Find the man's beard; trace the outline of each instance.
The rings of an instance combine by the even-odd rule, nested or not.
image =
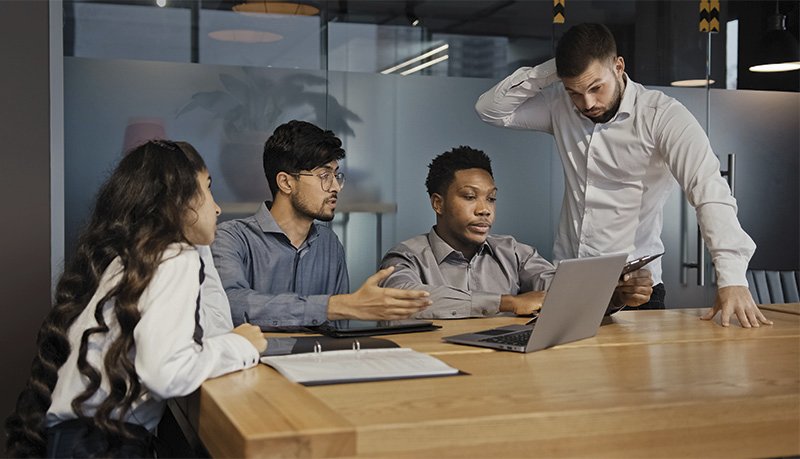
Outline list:
[[[334,219],[334,212],[326,213],[325,214],[324,209],[327,199],[323,202],[319,209],[315,210],[305,201],[295,194],[291,195],[291,202],[294,209],[305,216],[319,221],[328,222]]]
[[[605,123],[609,121],[615,116],[619,109],[621,103],[622,95],[622,85],[619,79],[615,80],[616,85],[614,98],[614,102],[610,109],[604,112],[598,117],[590,117],[588,118],[597,124],[601,124]]]

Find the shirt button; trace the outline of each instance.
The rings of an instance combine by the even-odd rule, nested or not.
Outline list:
[[[594,183],[595,182],[591,179],[588,179],[587,181],[587,185],[592,186]]]
[[[456,311],[452,311],[451,314],[452,316],[456,316],[457,315]]]
[[[312,322],[312,324],[316,325],[318,322],[316,319],[313,319]]]
[[[272,326],[273,325],[277,326],[278,325],[278,321],[277,320],[273,320],[272,322]]]

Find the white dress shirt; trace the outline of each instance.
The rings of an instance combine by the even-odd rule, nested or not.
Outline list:
[[[137,303],[142,317],[134,329],[135,349],[132,354],[137,374],[142,385],[142,393],[124,420],[144,427],[152,431],[161,419],[166,399],[191,394],[207,379],[257,365],[260,353],[242,336],[232,333],[224,318],[224,304],[214,305],[215,312],[210,315],[204,299],[199,310],[203,331],[202,346],[194,342],[198,293],[203,297],[209,288],[222,290],[221,286],[214,287],[213,263],[205,262],[205,279],[201,287],[199,276],[201,266],[200,257],[194,247],[175,244],[165,251],[161,264]],[[58,372],[58,379],[52,395],[52,402],[46,417],[47,427],[77,417],[71,406],[72,400],[86,388],[86,380],[76,368],[81,336],[85,329],[98,325],[93,316],[98,303],[120,280],[123,268],[119,258],[113,260],[103,274],[95,294],[67,332],[72,352]],[[84,405],[84,416],[92,416],[109,391],[109,383],[103,367],[103,359],[110,344],[119,334],[118,324],[112,311],[114,300],[110,299],[102,306],[105,320],[111,330],[105,334],[92,335],[86,360],[102,374],[101,387]]]
[[[541,131],[553,134],[565,173],[565,192],[554,251],[555,260],[623,252],[631,258],[664,252],[660,236],[663,225],[663,207],[677,180],[685,192],[689,202],[696,210],[698,223],[715,265],[719,287],[747,284],[745,275],[748,263],[755,249],[754,241],[742,230],[736,216],[736,202],[719,171],[719,163],[702,128],[690,112],[679,102],[659,91],[649,90],[625,77],[627,82],[618,112],[609,122],[597,124],[580,113],[574,105],[556,74],[555,59],[532,68],[522,67],[480,97],[475,108],[482,120],[498,126]],[[655,283],[661,283],[662,271],[660,258],[649,265]]]

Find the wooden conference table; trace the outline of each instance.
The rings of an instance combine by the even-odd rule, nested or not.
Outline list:
[[[542,457],[565,456],[660,457],[770,457],[800,455],[800,303],[764,312],[776,324],[756,329],[726,328],[699,319],[702,309],[620,312],[592,338],[529,354],[505,352],[442,343],[441,336],[525,321],[511,317],[436,322],[444,327],[440,331],[387,336],[400,345],[433,355],[470,375],[422,379],[306,387],[292,383],[265,365],[205,382],[199,391],[171,408],[179,408],[213,457]]]

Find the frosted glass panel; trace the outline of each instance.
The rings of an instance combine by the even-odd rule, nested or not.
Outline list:
[[[144,128],[144,137],[153,132],[194,144],[205,158],[214,180],[214,193],[227,218],[249,214],[268,193],[261,165],[262,144],[276,126],[291,119],[304,119],[334,130],[342,139],[348,155],[342,166],[348,178],[339,207],[358,212],[340,212],[333,225],[346,245],[353,286],[359,285],[374,269],[383,252],[400,241],[429,230],[435,220],[424,185],[428,164],[434,156],[460,144],[483,149],[494,159],[495,177],[500,188],[495,232],[515,235],[518,239],[538,247],[544,255],[550,257],[555,218],[561,193],[559,180],[552,180],[555,160],[550,135],[493,128],[479,121],[472,107],[478,95],[493,84],[490,80],[386,76],[366,73],[324,72],[136,61],[103,61],[79,58],[65,58],[66,210],[67,253],[71,253],[78,230],[85,219],[96,189],[123,153],[127,133]],[[388,208],[377,213],[368,210],[377,204]],[[378,235],[378,217],[383,229]]]
[[[325,126],[329,124],[326,107],[338,104],[327,99],[325,75],[321,72],[138,61],[114,61],[77,58],[65,58],[64,74],[65,114],[65,217],[67,254],[71,254],[78,229],[84,220],[99,185],[122,155],[127,132],[142,130],[141,140],[159,131],[168,138],[189,141],[204,157],[214,180],[213,193],[224,209],[231,203],[262,201],[268,193],[262,167],[263,143],[277,125],[292,119],[303,119]],[[330,123],[341,131],[346,129],[351,120],[338,118]],[[347,111],[342,110],[329,112],[345,118]]]
[[[114,59],[138,59],[189,62],[191,54],[191,30],[190,13],[189,9],[165,9],[134,5],[90,3],[70,3],[65,6],[74,13],[74,48],[73,52],[74,56]]]
[[[274,67],[294,69],[321,69],[320,39],[320,17],[265,14],[255,14],[247,15],[229,11],[202,10],[199,16],[199,54],[201,63]]]

